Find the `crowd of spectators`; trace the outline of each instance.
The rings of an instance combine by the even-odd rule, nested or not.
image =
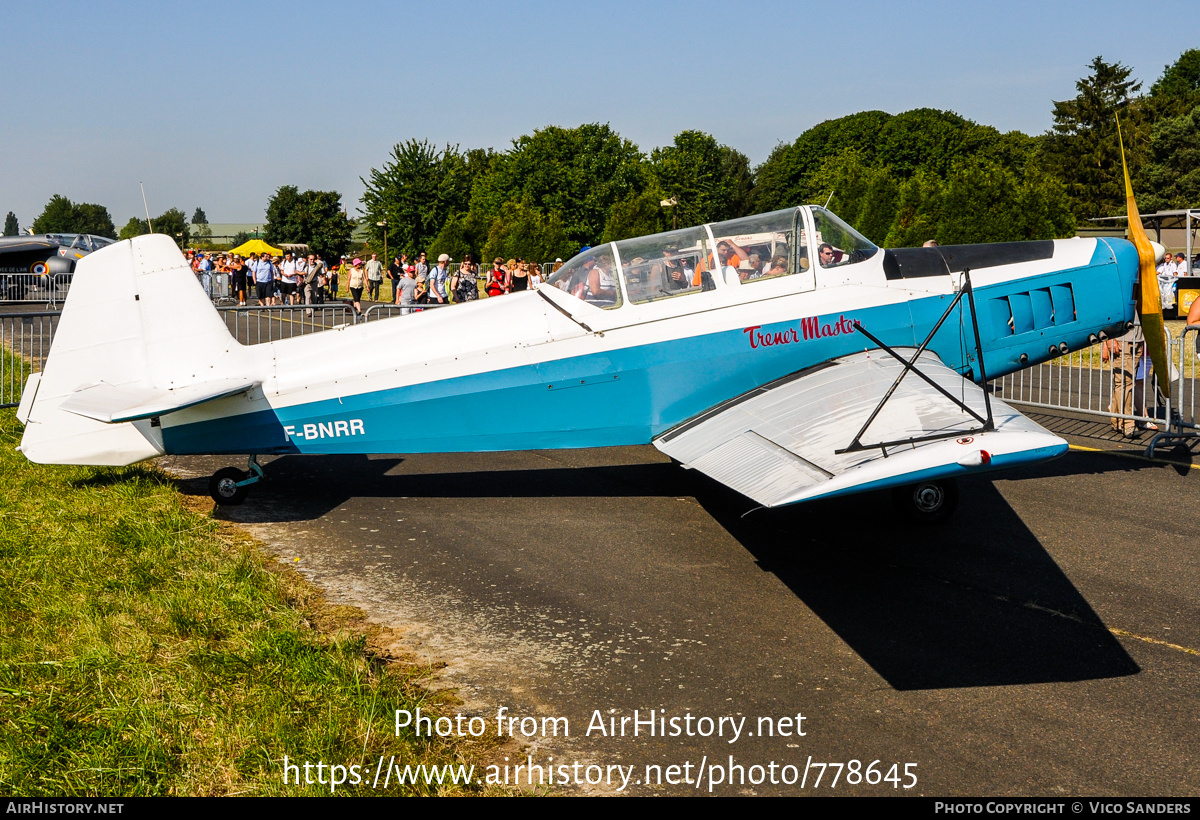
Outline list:
[[[347,286],[349,302],[357,314],[363,312],[364,291],[367,301],[402,306],[404,314],[430,306],[472,301],[484,294],[489,297],[535,288],[546,280],[539,264],[520,259],[494,259],[491,269],[481,277],[479,264],[468,254],[456,265],[448,254],[441,254],[431,266],[425,252],[412,259],[405,253],[398,254],[386,268],[374,252],[365,260],[359,257],[341,257],[330,267],[317,253],[250,254],[244,258],[238,254],[189,251],[188,260],[206,293],[216,300],[214,273],[229,275],[229,298],[241,306],[264,306],[303,305],[310,313],[313,306],[341,300],[340,284]],[[390,299],[384,302],[384,278],[391,283]],[[556,269],[563,261],[558,258],[552,267]]]

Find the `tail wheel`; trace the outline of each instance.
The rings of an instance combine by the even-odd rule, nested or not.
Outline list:
[[[933,524],[940,523],[948,519],[956,509],[959,497],[957,482],[952,479],[921,482],[894,489],[893,494],[893,501],[898,511],[913,521],[923,524]]]
[[[246,479],[248,474],[240,469],[229,467],[218,471],[211,476],[209,484],[209,493],[216,503],[220,505],[239,505],[248,497],[249,485],[239,486],[237,485]]]

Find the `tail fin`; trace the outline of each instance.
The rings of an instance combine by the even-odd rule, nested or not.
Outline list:
[[[161,432],[150,416],[231,392],[244,379],[242,348],[232,337],[172,239],[164,235],[149,235],[115,244],[82,258],[77,266],[44,369],[26,384],[33,398],[22,401],[22,417],[27,423],[20,450],[32,461],[42,463],[122,465],[163,454]]]

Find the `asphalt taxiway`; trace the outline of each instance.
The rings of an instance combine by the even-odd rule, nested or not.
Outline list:
[[[1200,795],[1200,468],[1139,459],[1134,452],[1075,451],[1049,464],[963,481],[960,508],[951,523],[935,528],[912,527],[895,517],[885,492],[766,511],[698,474],[681,469],[649,446],[600,450],[411,456],[281,457],[265,463],[268,477],[241,507],[220,508],[216,515],[240,523],[329,593],[397,630],[404,650],[440,667],[439,684],[459,690],[465,713],[483,717],[494,732],[497,717],[566,717],[570,735],[512,730],[526,747],[519,761],[633,765],[627,793],[796,794],[801,784],[784,782],[786,765],[807,773],[804,793],[964,795]],[[816,764],[855,761],[915,773],[916,786],[848,777],[846,767],[831,790],[832,767],[815,787]],[[204,495],[207,474],[235,459],[171,458],[162,463],[185,478],[184,492]],[[674,783],[646,783],[677,765]]]

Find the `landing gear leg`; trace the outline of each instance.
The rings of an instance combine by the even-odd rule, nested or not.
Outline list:
[[[951,478],[935,481],[927,481],[896,488],[893,492],[893,502],[898,512],[917,523],[924,524],[942,523],[952,515],[957,506],[959,495],[957,482]]]
[[[261,481],[265,477],[262,468],[257,462],[256,454],[249,457],[248,471],[244,471],[231,467],[222,469],[213,474],[209,483],[209,494],[218,505],[239,505],[246,499],[250,486]]]

